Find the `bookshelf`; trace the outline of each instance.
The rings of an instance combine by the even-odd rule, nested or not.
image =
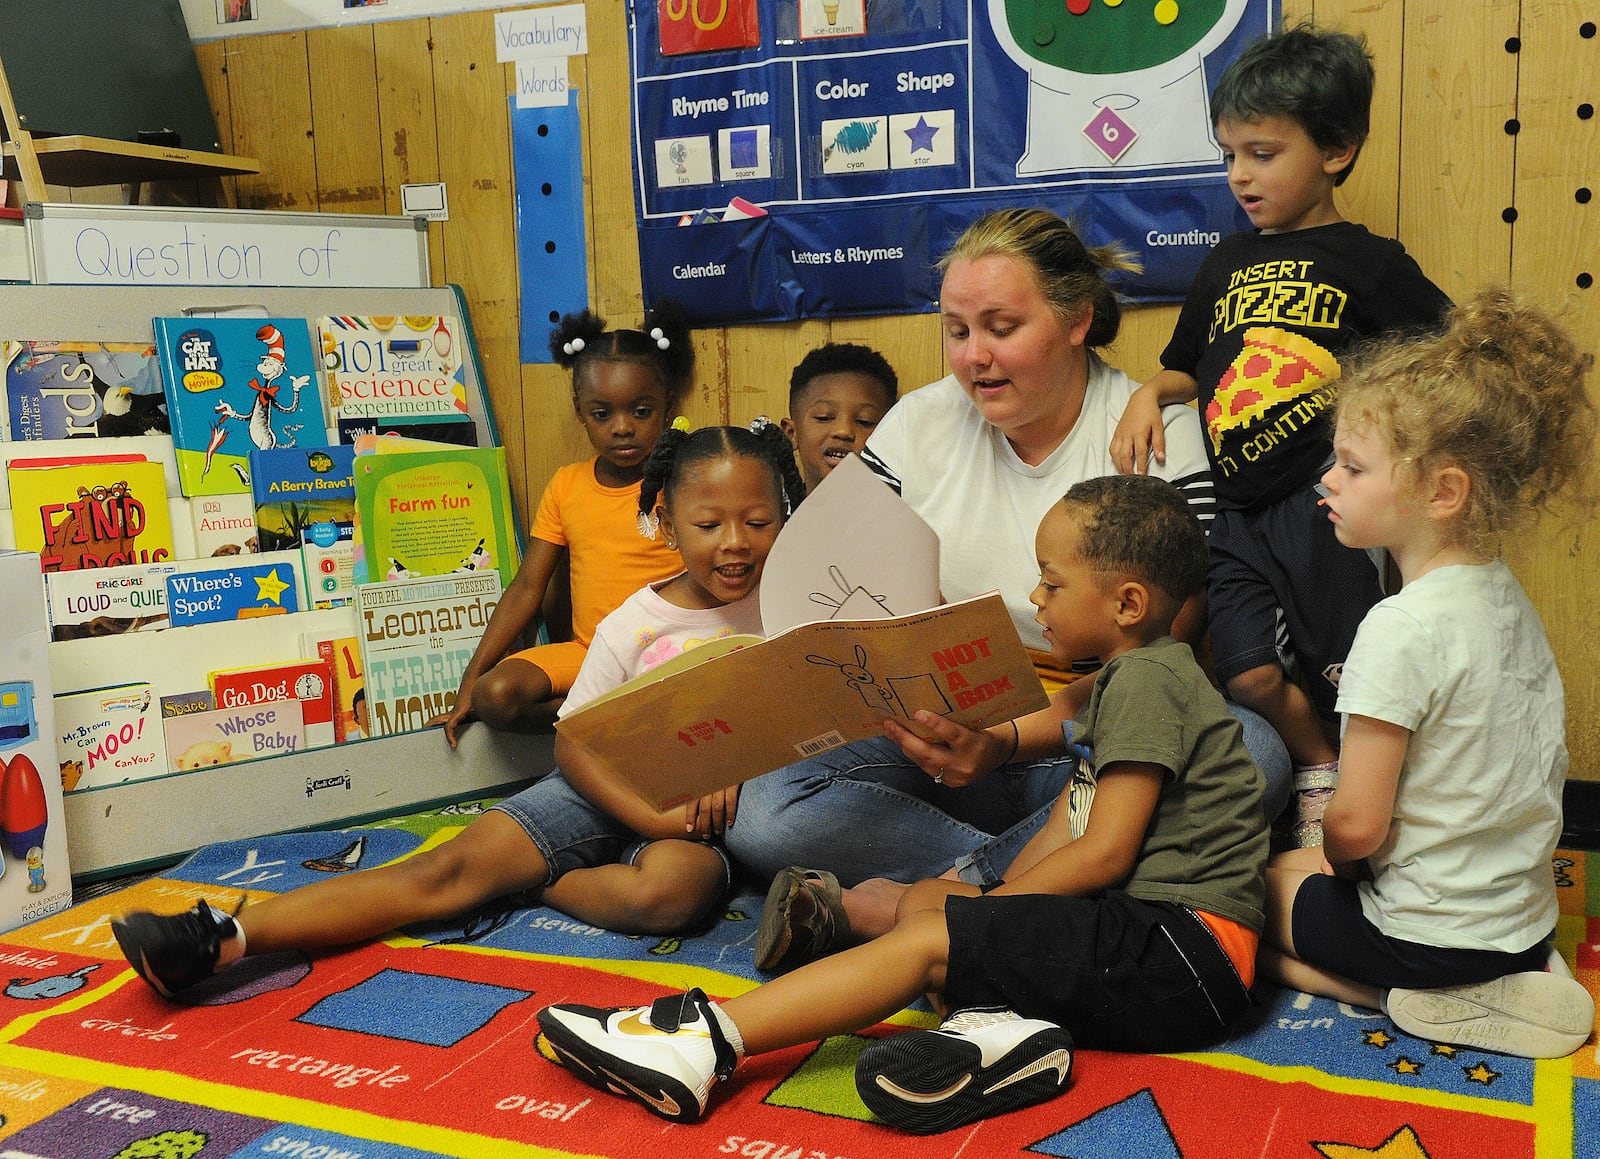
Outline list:
[[[553,768],[554,735],[510,736],[474,724],[460,733],[461,746],[452,751],[437,728],[68,793],[64,808],[75,879],[90,881],[176,860],[202,844],[304,828],[334,827],[469,797],[509,792]],[[459,317],[470,356],[464,361],[469,410],[483,445],[499,444],[465,300],[459,287],[319,289],[252,287],[165,287],[0,285],[0,316],[7,319],[7,335],[42,339],[128,339],[151,333],[151,318],[196,309],[258,304],[270,314],[314,318],[326,314],[447,314]],[[346,607],[269,618],[53,643],[49,646],[53,691],[62,693],[124,681],[148,670],[168,671],[202,685],[206,670],[245,663],[294,658],[303,632],[356,633],[355,611]]]

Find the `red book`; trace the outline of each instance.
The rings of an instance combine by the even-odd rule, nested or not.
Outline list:
[[[211,672],[208,677],[218,710],[233,709],[280,700],[298,700],[302,704],[306,747],[317,747],[334,743],[334,688],[331,669],[327,661],[319,658]]]

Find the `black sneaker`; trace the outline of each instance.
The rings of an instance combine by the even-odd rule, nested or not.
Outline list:
[[[171,999],[179,992],[210,976],[215,970],[222,941],[234,934],[237,928],[233,918],[201,900],[188,912],[170,915],[136,912],[112,920],[112,930],[125,957],[142,978],[164,997]]]
[[[856,1088],[866,1106],[887,1125],[919,1135],[945,1131],[982,1119],[1039,1103],[1063,1091],[1071,1074],[1073,1039],[1063,1027],[1041,1020],[1025,1019],[1008,1009],[974,1008],[953,1013],[936,1031],[913,1031],[882,1038],[861,1052],[856,1067]]]

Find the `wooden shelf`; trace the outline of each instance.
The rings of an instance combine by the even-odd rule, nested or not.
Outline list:
[[[203,151],[141,144],[81,135],[66,135],[54,137],[33,137],[31,145],[46,183],[73,187],[174,180],[219,178],[260,172],[260,163],[253,158]],[[11,180],[20,180],[17,142],[7,140],[0,148],[3,159],[0,175]]]

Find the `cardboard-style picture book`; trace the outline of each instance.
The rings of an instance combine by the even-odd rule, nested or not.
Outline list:
[[[134,682],[103,689],[59,694],[55,698],[57,752],[63,789],[67,792],[164,775],[169,771],[159,705],[152,683]]]
[[[255,527],[262,550],[301,550],[313,607],[324,608],[348,604],[354,592],[355,512],[354,451],[347,445],[307,450],[292,448],[253,452],[250,456]]]
[[[558,732],[595,753],[655,808],[664,809],[856,740],[882,734],[882,721],[892,716],[917,732],[914,714],[923,709],[977,729],[1043,708],[1049,702],[1002,598],[996,592],[947,605],[939,604],[937,535],[854,455],[827,475],[785,525],[765,562],[760,597],[765,637],[726,638],[692,649],[579,708],[558,722]]]
[[[301,702],[294,698],[232,709],[219,709],[176,716],[163,720],[171,772],[181,772],[265,756],[279,756],[305,750]]]
[[[156,317],[153,324],[183,493],[188,496],[250,492],[248,451],[287,447],[327,446],[327,426],[318,384],[318,366],[311,347],[305,318],[206,317]]]
[[[283,663],[251,666],[213,671],[207,676],[218,709],[233,709],[280,700],[295,699],[301,702],[307,748],[321,747],[335,743],[335,705],[333,679],[329,663],[320,656]]]
[[[358,586],[355,603],[370,736],[384,736],[420,729],[435,717],[452,709],[463,673],[501,596],[500,574],[491,570],[477,573],[448,575],[429,579],[386,581]]]
[[[9,440],[26,441],[171,433],[167,407],[153,345],[147,342],[41,341],[7,339],[0,343],[0,360],[3,364]]]
[[[109,568],[61,571],[45,575],[47,604],[53,641],[98,637],[170,627],[166,606],[166,577],[177,570],[178,564],[170,562],[126,565]]]
[[[0,930],[7,930],[71,906],[72,890],[62,784],[58,771],[52,680],[39,557],[31,552],[0,552],[0,605],[7,611],[0,619],[0,779]]]
[[[174,558],[174,542],[162,464],[143,461],[122,461],[130,456],[117,455],[100,462],[88,457],[80,462],[61,463],[55,460],[12,459],[7,468],[17,549],[39,552],[44,572],[158,562]]]
[[[356,456],[354,464],[359,569],[356,582],[419,578],[490,569],[498,571],[504,587],[510,585],[520,564],[504,449],[459,447],[442,450]]]
[[[80,438],[0,443],[0,459],[8,466],[12,461],[45,459],[78,460],[108,456],[125,456],[163,464],[164,489],[169,499],[182,496],[172,439],[165,435],[142,435],[138,436],[102,436],[90,442]],[[9,509],[12,505],[7,474],[0,471],[0,508]]]
[[[273,552],[245,556],[215,557],[206,568],[180,568],[166,577],[166,603],[170,627],[180,627],[301,611],[305,584],[299,552]]]
[[[337,426],[345,420],[414,420],[470,422],[463,368],[464,353],[459,320],[446,316],[394,316],[354,315],[321,317],[317,323],[322,363],[327,377],[330,426]]]
[[[352,635],[307,640],[307,645],[320,657],[328,662],[333,680],[334,707],[333,724],[336,744],[361,739],[367,735],[364,681],[359,638]]]

